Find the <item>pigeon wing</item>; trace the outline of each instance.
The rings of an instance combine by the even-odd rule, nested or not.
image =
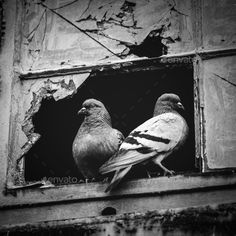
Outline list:
[[[131,132],[130,134],[121,145],[118,153],[108,160],[100,169],[100,171],[102,174],[114,171],[128,167],[131,165],[135,165],[139,163],[144,162],[158,155],[158,153],[168,153],[173,151],[183,140],[186,135],[187,126],[185,121],[178,113],[170,112],[168,113],[164,113],[148,120]]]

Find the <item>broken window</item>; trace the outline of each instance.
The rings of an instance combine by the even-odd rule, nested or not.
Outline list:
[[[187,42],[190,35],[185,32],[180,24],[188,15],[190,9],[188,2],[184,8],[185,13],[178,11],[176,2],[160,1],[108,1],[104,3],[93,1],[74,1],[63,4],[59,0],[54,2],[48,1],[37,2],[31,1],[24,1],[21,6],[24,17],[22,21],[22,32],[20,70],[26,71],[27,76],[22,75],[22,82],[24,86],[23,104],[17,109],[26,111],[25,117],[21,117],[22,124],[15,129],[22,129],[24,133],[21,138],[14,137],[17,148],[13,152],[17,173],[10,174],[11,179],[17,184],[27,182],[46,180],[54,178],[53,184],[69,184],[62,179],[65,177],[72,177],[74,184],[84,180],[76,168],[72,156],[72,142],[82,121],[76,114],[84,100],[91,97],[101,100],[108,109],[112,117],[113,127],[118,129],[126,136],[136,127],[151,117],[157,97],[166,92],[172,92],[178,94],[187,109],[186,118],[190,128],[190,133],[186,148],[175,153],[181,161],[175,162],[175,157],[166,159],[166,165],[177,172],[196,171],[195,158],[193,78],[193,69],[191,61],[173,63],[170,67],[167,60],[164,64],[147,59],[157,57],[174,51],[178,49],[191,48],[192,44]],[[136,166],[127,178],[141,178],[146,177],[146,172],[142,170],[142,166]],[[156,167],[150,165],[149,169],[156,177],[160,171],[156,171]],[[89,73],[84,76],[78,75],[78,67]],[[116,65],[121,68],[116,68],[115,61],[123,59],[127,62]],[[14,161],[9,164],[11,170],[15,168]],[[187,21],[187,30],[191,31],[191,24]],[[125,69],[128,64],[133,69]],[[108,65],[99,67],[101,63]],[[68,71],[71,76],[66,76]]]
[[[122,0],[92,1],[90,0],[65,2],[60,0],[50,1],[31,1],[25,0],[22,5],[24,17],[22,24],[22,30],[23,34],[22,45],[21,69],[24,71],[35,71],[40,70],[70,67],[81,65],[86,65],[115,62],[122,59],[133,59],[141,57],[157,57],[164,54],[193,50],[192,31],[192,24],[190,20],[191,6],[191,2],[187,1],[167,1],[163,0],[155,1],[130,1]],[[179,8],[183,10],[179,12]]]
[[[107,108],[112,118],[113,127],[121,131],[126,136],[135,128],[142,123],[152,117],[153,110],[157,97],[166,92],[175,93],[179,95],[186,109],[186,119],[190,128],[190,134],[185,147],[166,160],[165,165],[179,173],[196,171],[195,164],[194,112],[193,89],[193,74],[192,65],[167,68],[163,67],[162,69],[150,71],[141,71],[126,73],[117,72],[106,75],[100,72],[88,78],[72,97],[55,101],[53,97],[43,99],[40,107],[37,113],[33,114],[32,121],[34,128],[34,132],[40,134],[41,137],[25,156],[25,160],[24,173],[26,181],[36,181],[45,178],[55,182],[53,184],[68,184],[66,177],[75,183],[83,182],[84,180],[82,176],[76,168],[72,155],[72,144],[79,127],[84,117],[78,117],[77,113],[85,99],[90,98],[95,98],[101,100]],[[128,179],[141,178],[147,178],[146,170],[140,165],[136,165],[129,174]],[[154,176],[162,175],[162,170],[151,164],[147,167]]]

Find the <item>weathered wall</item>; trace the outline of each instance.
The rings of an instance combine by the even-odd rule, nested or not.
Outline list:
[[[24,224],[25,219],[30,223],[43,222],[47,216],[47,221],[76,218],[83,218],[92,203],[93,216],[97,216],[100,206],[104,207],[106,203],[112,204],[114,200],[99,201],[99,205],[93,200],[83,203],[79,197],[81,193],[73,186],[73,195],[70,187],[63,189],[66,193],[60,200],[60,206],[56,202],[56,197],[60,190],[55,188],[44,190],[35,189],[21,190],[18,195],[4,195],[5,189],[7,168],[15,168],[15,164],[7,160],[15,160],[31,146],[36,134],[32,125],[32,115],[38,111],[42,99],[51,96],[57,100],[73,95],[84,80],[89,76],[89,72],[83,74],[60,77],[45,78],[22,82],[19,78],[19,72],[40,71],[47,69],[73,68],[75,66],[80,66],[148,56],[160,56],[163,52],[169,54],[184,52],[189,52],[199,47],[203,49],[221,49],[235,47],[235,36],[234,32],[235,20],[234,11],[235,5],[233,1],[217,1],[203,0],[202,10],[193,8],[193,6],[199,7],[199,1],[178,0],[174,1],[148,1],[144,0],[114,1],[110,0],[102,1],[77,1],[70,5],[61,7],[72,1],[45,1],[45,4],[52,8],[61,8],[56,11],[64,16],[115,53],[118,57],[113,54],[70,24],[66,22],[50,11],[45,12],[43,7],[35,4],[31,1],[22,1],[23,5],[18,5],[19,18],[15,21],[15,1],[9,0],[4,3],[6,7],[6,33],[0,57],[1,72],[0,89],[0,164],[1,168],[0,175],[0,204],[5,206],[21,204],[17,210],[12,206],[4,209],[4,217],[0,220],[10,227],[14,223]],[[206,162],[209,168],[235,167],[235,96],[235,75],[235,57],[227,57],[219,59],[204,60],[202,69],[203,88],[204,118],[206,122]],[[196,206],[210,204],[214,201],[218,204],[235,202],[235,183],[229,177],[225,184],[230,186],[221,186],[217,191],[213,191],[211,186],[203,186],[204,194],[194,187],[180,193],[169,194],[169,202],[166,196],[155,193],[158,197],[147,197],[142,195],[145,201],[140,198],[128,199],[125,206],[123,199],[116,200],[122,214],[133,209],[145,211],[152,209],[175,208],[188,206]],[[134,233],[132,227],[134,223],[131,218],[129,227],[118,230],[142,235],[145,222],[142,218],[140,228]],[[228,221],[230,230],[235,221],[235,213],[228,208],[221,213],[221,217],[233,212],[224,222]],[[210,226],[208,233],[225,232],[214,226],[223,220],[219,217],[218,222]],[[157,51],[151,52],[145,47],[154,40],[158,44]],[[163,229],[158,222],[151,230],[145,233],[152,235],[157,229],[163,234]],[[115,222],[103,224],[107,231],[113,232]],[[24,207],[28,199],[33,199],[38,207],[30,206]],[[217,211],[213,210],[209,216],[210,220],[215,219]],[[13,176],[13,180],[21,181],[21,176]],[[183,234],[182,230],[174,228],[174,232]],[[55,204],[43,204],[53,199]],[[45,196],[44,202],[40,202],[40,196]],[[96,185],[100,192],[104,186]],[[13,38],[15,28],[19,29]],[[148,215],[147,221],[152,218]],[[18,72],[14,74],[13,69]]]
[[[11,232],[6,228],[2,230],[3,236],[5,232],[8,235],[28,235],[48,235],[94,235],[98,236],[109,235],[134,235],[138,236],[167,235],[183,235],[187,236],[198,235],[234,235],[236,231],[236,211],[235,204],[229,205],[220,205],[218,206],[214,205],[205,207],[193,208],[187,208],[183,210],[155,211],[154,210],[144,213],[132,213],[121,216],[117,216],[99,217],[88,220],[69,220],[61,222],[56,225],[52,223],[50,226],[46,224],[34,225],[27,225],[20,229],[17,227],[11,229]]]
[[[3,28],[5,34],[2,40],[1,50],[0,57],[0,164],[1,168],[0,175],[0,189],[1,193],[4,188],[5,188],[7,167],[7,162],[9,151],[9,146],[8,146],[10,126],[11,105],[12,89],[12,82],[15,78],[13,73],[14,39],[14,30],[15,10],[16,12],[15,6],[12,1],[8,1],[2,4],[4,11],[4,16],[6,23],[6,32]]]
[[[217,57],[213,59],[208,59],[204,60],[200,70],[202,71],[200,76],[203,84],[203,89],[201,93],[203,96],[203,122],[205,126],[203,132],[205,149],[203,167],[204,172],[211,169],[236,167],[235,155],[236,153],[236,130],[235,126],[236,118],[236,111],[235,107],[236,95],[236,82],[235,78],[236,74],[235,56],[230,56],[226,57]],[[230,0],[221,1],[203,0],[202,3],[202,11],[201,28],[202,26],[201,47],[204,50],[215,50],[235,49],[236,45],[236,33],[235,29],[236,23],[236,14],[235,16],[236,7],[235,2]]]
[[[206,134],[206,144],[207,168],[211,169],[218,168],[236,167],[235,155],[236,153],[236,108],[235,104],[236,100],[236,56],[226,57],[208,60],[204,62],[204,79],[203,81],[204,87]]]
[[[65,6],[69,1],[56,0],[54,1],[45,1],[45,5],[53,9],[59,9],[55,11],[60,14],[84,31],[83,33],[54,13],[48,10],[45,13],[45,9],[42,5],[38,5],[31,1],[25,1],[24,10],[22,40],[22,46],[20,66],[20,70],[24,71],[53,68],[59,68],[67,66],[93,64],[131,58],[136,58],[139,56],[158,56],[164,53],[164,49],[167,48],[167,53],[185,52],[193,50],[192,15],[191,1],[183,0],[170,1],[164,0],[157,1],[135,0],[126,1],[122,0],[114,1],[110,0],[102,1],[93,1],[89,0],[81,1],[76,1],[69,5]],[[88,34],[116,54],[116,56],[85,34]],[[154,43],[151,48],[147,44]]]
[[[208,49],[235,48],[236,44],[236,33],[235,29],[236,23],[236,17],[235,13],[236,9],[235,1],[233,0],[213,1],[215,0],[203,0],[203,26],[202,24],[203,32],[203,48]]]

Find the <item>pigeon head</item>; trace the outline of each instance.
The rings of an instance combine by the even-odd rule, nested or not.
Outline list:
[[[86,117],[93,119],[102,120],[109,124],[111,124],[111,118],[108,112],[103,103],[95,99],[91,98],[92,99],[88,99],[83,102],[82,107],[78,112],[78,114],[83,115]]]
[[[175,112],[180,112],[184,111],[184,106],[182,105],[180,97],[178,95],[171,93],[166,93],[162,95],[157,99],[157,101],[155,105],[154,112],[154,116],[158,115],[163,113],[177,111]]]

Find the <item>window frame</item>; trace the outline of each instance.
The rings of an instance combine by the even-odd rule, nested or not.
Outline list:
[[[35,82],[44,80],[45,82],[52,77],[58,79],[59,81],[61,77],[65,78],[66,76],[84,74],[88,73],[90,70],[90,78],[98,75],[101,76],[111,76],[117,73],[121,74],[123,73],[128,74],[134,72],[145,71],[143,72],[152,71],[157,71],[161,69],[166,69],[176,67],[189,67],[193,70],[193,55],[186,55],[180,57],[176,56],[172,57],[168,57],[164,56],[155,58],[141,58],[133,60],[123,60],[119,62],[113,63],[109,63],[84,67],[76,67],[64,69],[38,71],[19,74],[19,78],[22,84],[28,80],[35,80]],[[21,153],[16,153],[14,157],[16,162],[17,162],[16,169],[12,168],[8,168],[8,176],[10,176],[7,186],[10,186],[9,189],[18,187],[15,184],[16,181],[12,180],[11,176],[14,176],[16,171],[16,175],[20,174],[17,178],[24,183],[24,156],[29,150],[28,147]],[[39,134],[33,133],[32,138],[27,141],[28,145],[33,146],[34,142],[36,142],[40,136]],[[27,186],[31,186],[31,187],[40,185],[44,181],[36,181],[35,183],[31,183]],[[19,160],[23,160],[19,164],[18,163]],[[11,119],[15,121],[15,117]],[[199,128],[197,125],[195,128]],[[22,185],[23,189],[25,187]],[[196,114],[193,115],[196,116]]]
[[[204,51],[196,53],[188,53],[177,55],[162,56],[157,58],[149,58],[123,61],[114,63],[110,63],[85,67],[80,67],[56,70],[51,70],[39,72],[35,72],[21,73],[18,78],[23,82],[29,79],[33,80],[43,79],[47,80],[48,78],[57,76],[59,77],[74,74],[81,74],[91,72],[90,76],[95,76],[97,72],[101,71],[105,74],[123,73],[129,73],[133,71],[140,71],[157,70],[164,67],[183,66],[183,62],[188,62],[186,66],[192,66],[194,71],[194,102],[195,136],[195,159],[199,168],[201,169],[201,173],[195,173],[188,175],[177,175],[169,178],[165,177],[158,177],[150,179],[131,180],[124,184],[121,190],[116,193],[108,194],[104,193],[106,184],[99,183],[79,184],[73,184],[61,186],[56,186],[46,185],[40,181],[35,182],[27,185],[15,185],[8,177],[7,181],[6,194],[10,193],[25,192],[26,194],[24,198],[20,200],[16,200],[14,204],[25,204],[31,202],[33,204],[53,201],[75,200],[96,199],[111,197],[140,195],[156,194],[173,191],[183,191],[193,189],[197,189],[213,187],[217,187],[234,184],[235,177],[234,170],[226,171],[222,169],[222,171],[212,172],[211,177],[215,176],[216,182],[208,183],[207,170],[204,164],[206,160],[204,154],[205,147],[204,144],[204,104],[202,92],[202,60],[219,56],[219,52],[221,56],[234,54],[235,50],[228,49],[220,51]],[[43,199],[32,198],[28,196],[37,195],[38,191],[44,191],[46,197]],[[221,180],[217,183],[217,179],[225,175],[225,173],[230,173],[231,179]],[[167,187],[159,188],[163,180]],[[11,174],[8,167],[8,176]],[[32,192],[27,192],[27,189],[31,189]],[[178,184],[175,186],[171,182]],[[73,197],[68,198],[68,194]],[[52,197],[60,195],[62,197]],[[191,183],[187,183],[189,179]],[[146,186],[150,186],[149,190]]]

